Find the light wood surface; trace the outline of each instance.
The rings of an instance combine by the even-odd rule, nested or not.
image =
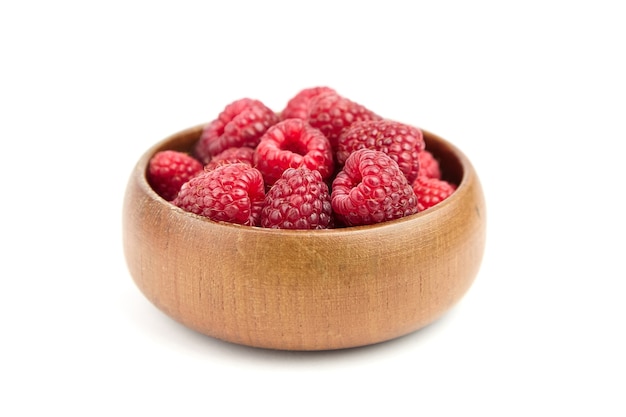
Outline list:
[[[173,319],[201,333],[235,343],[264,348],[292,350],[323,350],[355,347],[389,340],[417,330],[434,321],[451,308],[467,291],[477,275],[484,251],[486,227],[485,204],[480,182],[469,160],[453,145],[431,133],[425,132],[426,147],[440,159],[445,177],[460,184],[455,193],[436,207],[406,218],[378,225],[319,231],[273,230],[219,223],[185,212],[160,198],[148,185],[145,174],[149,158],[162,149],[189,150],[201,132],[200,125],[173,135],[154,146],[143,155],[130,175],[123,208],[123,238],[125,255],[130,273],[139,289],[153,304]]]

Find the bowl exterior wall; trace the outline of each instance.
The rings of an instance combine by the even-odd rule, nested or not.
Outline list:
[[[188,150],[200,133],[200,126],[176,134],[149,150],[138,163],[129,180],[123,208],[124,249],[130,273],[138,287],[152,303],[172,318],[199,332],[234,343],[265,348],[293,350],[323,350],[353,347],[381,342],[410,333],[431,323],[452,307],[469,289],[479,269],[485,243],[485,203],[480,183],[471,164],[461,152],[440,138],[426,132],[427,146],[457,167],[450,170],[461,179],[457,192],[438,206],[416,215],[379,225],[320,231],[280,231],[217,223],[186,212],[161,199],[147,184],[145,170],[150,157],[160,149]]]

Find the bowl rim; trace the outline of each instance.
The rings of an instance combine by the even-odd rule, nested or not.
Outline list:
[[[275,235],[290,235],[294,236],[313,235],[319,236],[339,234],[343,236],[350,234],[358,234],[392,226],[400,227],[405,223],[433,216],[461,198],[466,188],[470,186],[470,177],[475,175],[474,168],[466,155],[457,147],[447,140],[427,130],[420,128],[427,140],[433,139],[449,150],[452,155],[456,158],[461,169],[461,175],[454,193],[438,204],[423,211],[404,217],[373,224],[324,229],[276,229],[257,226],[242,225],[223,221],[216,221],[200,215],[184,210],[161,197],[150,185],[147,178],[147,168],[151,157],[160,150],[172,149],[165,145],[179,137],[194,134],[200,134],[206,123],[202,123],[177,131],[152,145],[143,153],[137,162],[133,174],[138,182],[137,184],[151,200],[167,209],[194,220],[225,228],[253,233],[265,233]]]

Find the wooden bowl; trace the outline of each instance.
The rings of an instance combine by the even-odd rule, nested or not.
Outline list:
[[[431,133],[425,132],[426,147],[439,159],[445,178],[458,184],[456,192],[439,205],[409,217],[375,225],[316,231],[266,229],[215,222],[184,211],[159,197],[146,181],[146,169],[152,154],[165,149],[189,151],[201,132],[202,126],[196,126],[170,136],[147,151],[139,160],[129,179],[123,209],[123,243],[128,268],[137,286],[152,303],[170,317],[190,328],[207,335],[234,343],[265,348],[289,350],[329,350],[373,344],[408,334],[433,322],[453,306],[469,289],[479,269],[485,245],[485,203],[479,180],[469,160],[453,145]]]

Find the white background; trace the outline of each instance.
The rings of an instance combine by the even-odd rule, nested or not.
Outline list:
[[[618,1],[430,2],[426,5],[400,1],[220,2],[58,1],[1,2],[0,9],[1,265],[0,298],[0,416],[180,415],[368,415],[485,416],[626,415],[626,307],[624,145],[626,138],[626,16]],[[140,155],[155,142],[181,129],[212,120],[227,103],[246,96],[260,99],[277,111],[300,89],[324,84],[381,114],[430,130],[458,145],[473,162],[484,186],[488,211],[488,241],[483,264],[474,285],[460,303],[437,323],[404,338],[375,346],[334,352],[300,353],[261,350],[228,344],[187,330],[154,308],[136,288],[126,268],[121,245],[121,206],[127,178]]]

